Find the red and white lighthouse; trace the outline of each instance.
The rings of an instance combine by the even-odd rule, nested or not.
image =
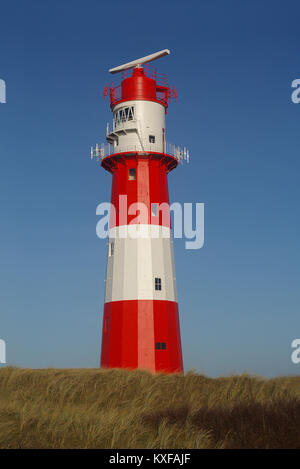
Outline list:
[[[107,126],[107,144],[92,149],[91,155],[101,157],[101,166],[112,174],[112,185],[111,202],[115,209],[110,218],[107,265],[102,337],[101,366],[110,368],[115,367],[132,369],[137,368],[145,369],[155,372],[183,372],[183,366],[179,319],[169,206],[168,182],[167,177],[169,172],[177,166],[179,161],[188,158],[188,152],[166,142],[165,117],[168,104],[172,96],[176,98],[176,90],[170,90],[167,76],[158,73],[146,63],[169,53],[168,49],[157,53],[110,70],[111,73],[121,72],[121,84],[116,87],[104,88],[104,95],[109,94],[111,109],[113,113],[113,127],[111,131]]]

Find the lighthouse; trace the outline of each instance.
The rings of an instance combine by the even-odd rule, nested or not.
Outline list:
[[[175,88],[170,89],[167,75],[160,74],[149,62],[169,54],[170,50],[166,49],[109,70],[113,74],[120,73],[121,83],[117,86],[104,87],[103,96],[109,96],[113,118],[112,129],[108,123],[106,131],[106,143],[91,149],[91,157],[96,156],[102,167],[112,175],[111,205],[105,287],[105,299],[102,332],[101,367],[110,368],[144,369],[153,372],[183,372],[182,352],[170,216],[170,206],[168,188],[168,173],[189,157],[187,150],[167,142],[165,118],[169,102],[177,97]]]

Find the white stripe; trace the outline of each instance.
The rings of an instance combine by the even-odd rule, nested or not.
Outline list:
[[[105,302],[128,300],[146,299],[151,300],[157,299],[171,301],[177,301],[176,282],[175,275],[173,251],[173,243],[170,228],[154,225],[130,225],[112,228],[109,233],[109,243],[113,243],[113,255],[108,255],[107,266],[106,291]],[[160,278],[162,290],[155,290],[155,278]]]

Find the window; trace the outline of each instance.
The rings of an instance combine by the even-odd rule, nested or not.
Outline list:
[[[134,108],[133,106],[129,108],[128,119],[129,120],[133,120],[134,116]]]
[[[131,180],[136,180],[136,169],[134,168],[130,168],[129,171],[128,179]]]
[[[106,317],[104,323],[104,332],[107,333],[109,328],[109,317]]]
[[[119,145],[119,141],[118,136],[115,141],[116,141],[116,145],[118,146]]]
[[[116,111],[114,114],[114,121],[115,127],[119,125],[120,123],[120,115],[119,111]]]
[[[119,109],[120,110],[115,111],[114,116],[114,129],[122,123],[124,123],[126,122],[134,119],[134,106],[130,106],[132,107],[127,107]]]
[[[156,342],[155,346],[156,350],[166,350],[166,343],[160,342]]]
[[[149,135],[149,142],[151,143],[155,143],[155,136],[151,135]]]
[[[159,290],[163,289],[161,287],[161,278],[155,278],[155,290]]]
[[[122,122],[126,122],[126,118],[125,109],[121,109],[123,110],[120,110],[120,121]]]
[[[158,204],[156,203],[151,203],[151,212],[152,216],[153,216],[157,217],[158,215]]]
[[[110,242],[109,245],[109,257],[113,256],[114,252],[114,242]]]

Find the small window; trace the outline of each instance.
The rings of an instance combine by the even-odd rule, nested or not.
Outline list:
[[[159,290],[163,289],[161,287],[161,278],[155,278],[155,290]]]
[[[115,126],[118,126],[120,122],[120,116],[119,111],[116,111],[114,117]]]
[[[158,215],[158,204],[156,203],[151,203],[151,212],[152,216],[157,217]]]
[[[151,135],[149,135],[149,142],[151,143],[155,143],[155,136]]]
[[[117,147],[119,145],[119,141],[118,136],[115,140],[116,142]]]
[[[166,350],[166,343],[156,342],[155,347],[156,350]]]
[[[134,107],[130,107],[129,110],[128,120],[133,120],[134,114]]]
[[[109,257],[113,256],[114,254],[114,242],[110,242],[109,245]]]
[[[126,118],[125,109],[121,109],[120,112],[120,121],[122,122],[126,122]]]
[[[136,180],[136,169],[134,168],[130,168],[129,171],[128,179],[131,180]]]
[[[105,318],[104,325],[104,332],[107,333],[109,328],[109,318],[107,318],[109,317]]]

